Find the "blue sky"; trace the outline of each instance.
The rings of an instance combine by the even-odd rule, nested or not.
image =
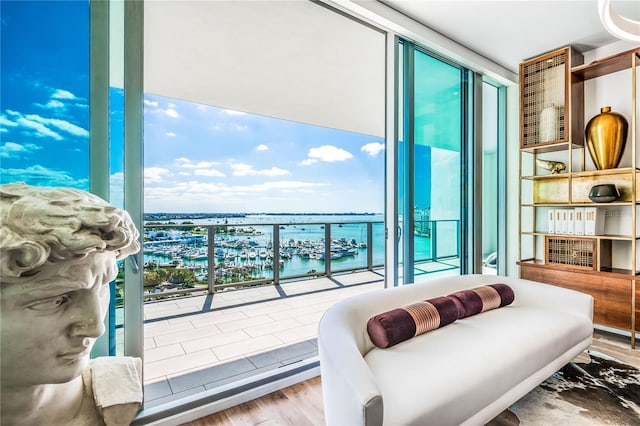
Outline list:
[[[88,189],[88,162],[89,82],[88,77],[89,51],[88,2],[33,2],[3,1],[1,7],[1,49],[2,53],[0,105],[0,160],[2,168],[1,183],[23,180],[31,184],[70,186]]]
[[[382,212],[384,188],[384,146],[381,138],[212,107],[146,94],[144,103],[145,161],[145,212]],[[88,2],[10,2],[2,1],[2,56],[0,114],[0,139],[1,183],[23,180],[30,184],[70,186],[88,189],[89,159],[89,51]],[[113,183],[122,182],[121,137],[121,110],[112,112],[113,147],[111,172]],[[112,89],[112,96],[117,99],[122,94]]]
[[[145,100],[145,211],[163,211],[167,202],[178,205],[182,211],[262,212],[383,212],[384,146],[379,138],[203,105],[146,95]]]

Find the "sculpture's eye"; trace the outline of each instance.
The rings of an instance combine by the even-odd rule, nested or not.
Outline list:
[[[30,305],[27,308],[37,311],[45,312],[50,311],[54,311],[58,309],[70,300],[70,295],[65,294],[63,295],[57,296],[50,298],[41,300]]]

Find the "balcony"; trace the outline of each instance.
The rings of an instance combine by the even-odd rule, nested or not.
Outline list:
[[[377,256],[372,250],[380,244],[373,240],[375,223],[369,223],[356,224],[304,224],[306,229],[315,227],[327,237],[321,249],[330,256],[316,261],[325,268],[311,268],[311,273],[292,277],[286,273],[286,266],[264,276],[242,281],[233,276],[218,277],[217,271],[230,268],[226,263],[211,263],[208,258],[204,260],[205,265],[213,268],[213,275],[204,267],[199,272],[203,282],[192,284],[189,288],[177,287],[158,291],[158,286],[145,286],[144,325],[144,344],[145,408],[151,408],[293,364],[317,356],[316,329],[325,309],[342,299],[384,287],[383,265],[372,263]],[[331,258],[332,245],[349,239],[332,238],[331,229],[341,231],[349,226],[367,236],[366,241],[356,242],[360,251],[344,262]],[[434,258],[427,252],[416,264],[416,274],[458,273],[459,261],[457,254]],[[271,247],[281,247],[273,253],[302,253],[295,240],[276,238],[291,225],[271,224],[265,226],[273,232],[270,237]],[[206,237],[199,239],[201,247],[192,247],[188,252],[204,248],[214,255],[221,228],[208,226]],[[168,228],[185,227],[167,224]],[[422,228],[423,237],[430,232]],[[147,244],[146,248],[160,244]]]

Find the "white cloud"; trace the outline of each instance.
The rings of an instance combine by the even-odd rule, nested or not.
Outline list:
[[[64,171],[52,170],[39,165],[35,165],[22,169],[2,169],[3,181],[8,182],[12,182],[21,181],[28,182],[33,185],[46,186],[64,186],[84,189],[88,189],[88,184],[87,179],[78,179],[71,176]]]
[[[174,109],[171,108],[164,110],[164,112],[167,116],[174,118],[178,118],[179,116],[178,112]]]
[[[35,105],[45,109],[62,109],[66,108],[64,103],[57,100],[52,99],[46,104],[45,105],[37,103]]]
[[[263,144],[261,144],[256,147],[257,152],[258,151],[265,151],[269,149],[267,145]]]
[[[51,137],[56,140],[62,140],[63,138],[60,134],[51,130],[43,124],[39,122],[22,117],[19,117],[17,123],[22,127],[35,131],[35,136],[40,137]]]
[[[225,174],[215,169],[196,169],[194,173],[194,174],[199,176],[214,177],[225,177]]]
[[[83,137],[89,137],[89,132],[82,128],[65,120],[45,118],[34,114],[25,115],[27,119],[32,120],[45,125],[49,125],[57,128],[73,135]]]
[[[282,202],[295,202],[295,207],[290,211],[299,211],[299,204],[309,199],[307,194],[301,199],[302,194],[315,193],[327,184],[315,182],[293,181],[277,181],[245,186],[230,186],[221,182],[209,182],[189,181],[163,186],[155,186],[145,187],[145,210],[150,211],[195,211],[193,210],[228,212],[249,211],[257,200],[269,200],[269,206],[277,205],[278,210],[282,208]]]
[[[179,167],[197,169],[207,168],[211,168],[212,166],[216,166],[222,164],[218,162],[213,162],[201,161],[197,163],[193,163],[189,158],[181,157],[175,160]]]
[[[345,161],[352,158],[354,156],[352,154],[345,150],[332,145],[324,145],[319,147],[311,148],[308,153],[308,159],[301,162],[300,165],[309,165],[315,163],[316,161],[329,162],[338,162]]]
[[[385,145],[381,143],[377,142],[372,142],[367,144],[366,144],[361,147],[361,151],[366,153],[370,155],[372,157],[377,157],[381,151],[385,150]]]
[[[270,169],[256,170],[251,166],[246,164],[240,163],[230,165],[233,170],[233,176],[271,176],[269,177],[277,176],[281,176],[289,174],[290,172],[286,170],[277,167],[273,167]]]
[[[292,191],[293,190],[307,190],[310,188],[314,188],[323,186],[327,186],[327,184],[321,183],[312,182],[290,181],[273,181],[269,182],[266,182],[248,187],[244,188],[255,191],[263,191],[276,189]]]
[[[54,99],[67,99],[71,100],[76,99],[76,96],[72,93],[66,90],[60,89],[56,89],[56,91],[52,94],[51,98]]]
[[[31,114],[24,116],[20,113],[12,110],[6,110],[7,114],[16,118],[15,122],[7,119],[4,115],[0,116],[0,125],[10,127],[21,127],[33,131],[35,136],[40,137],[50,137],[56,140],[62,140],[63,138],[58,131],[65,132],[75,136],[89,138],[89,132],[83,128],[65,120],[50,118],[46,118],[35,114]]]
[[[245,125],[242,125],[235,123],[230,124],[230,125],[233,129],[241,132],[249,130],[249,127]]]
[[[144,102],[145,105],[156,108],[158,107],[158,102],[156,101],[152,101],[145,99]]]
[[[239,111],[225,109],[221,111],[224,114],[234,116],[239,116],[246,115],[247,113]]]
[[[308,166],[314,164],[318,162],[318,160],[314,159],[306,159],[302,161],[299,164],[303,166]]]
[[[176,133],[172,132],[168,132],[167,131],[166,136],[171,137],[175,137],[176,135]]]
[[[242,163],[235,163],[237,164],[232,164],[231,167],[234,171],[233,175],[246,175],[251,173],[252,167],[250,165]]]
[[[3,115],[0,115],[0,124],[3,128],[6,127],[14,127],[18,126],[18,123],[10,120]],[[11,113],[10,111],[7,112]]]
[[[5,142],[0,148],[0,157],[5,158],[18,158],[22,156],[22,154],[28,154],[38,150],[42,149],[42,147],[38,145],[34,144],[28,144],[22,145],[17,143],[11,142]]]
[[[167,169],[158,167],[150,167],[144,169],[144,184],[154,183],[158,183],[163,181],[165,176],[171,176],[171,172]]]

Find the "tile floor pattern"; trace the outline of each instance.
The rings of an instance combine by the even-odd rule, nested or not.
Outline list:
[[[144,375],[145,408],[152,407],[317,355],[316,339],[318,322],[327,308],[341,299],[383,287],[383,270],[352,273],[279,285],[217,293],[213,296],[203,295],[145,304],[145,355]]]

